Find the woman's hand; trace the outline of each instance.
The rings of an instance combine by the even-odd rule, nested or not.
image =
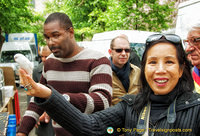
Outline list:
[[[39,120],[35,126],[37,129],[40,124],[40,122],[45,123],[49,123],[50,121],[50,117],[45,111],[39,118]]]
[[[27,95],[36,96],[36,97],[45,98],[49,98],[51,95],[51,90],[47,87],[39,83],[36,83],[23,69],[19,69],[20,75],[21,73],[21,78],[23,79],[20,79],[24,81],[23,82],[24,89]]]

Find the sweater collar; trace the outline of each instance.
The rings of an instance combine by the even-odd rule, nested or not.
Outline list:
[[[177,92],[178,92],[176,88],[174,90],[169,93],[165,95],[155,95],[152,90],[152,93],[151,91],[150,97],[150,101],[153,103],[165,104],[170,105],[174,100],[177,96]]]

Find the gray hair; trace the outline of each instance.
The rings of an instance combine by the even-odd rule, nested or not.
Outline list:
[[[190,31],[188,32],[196,30],[200,30],[200,20],[197,20],[197,21],[191,24],[188,30]]]

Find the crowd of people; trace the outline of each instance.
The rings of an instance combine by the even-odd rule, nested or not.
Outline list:
[[[56,12],[49,15],[44,23],[44,36],[49,49],[52,52],[44,63],[40,81],[35,81],[22,69],[20,69],[21,78],[25,87],[27,95],[32,96],[27,110],[24,115],[17,132],[17,136],[27,136],[38,121],[41,115],[51,118],[55,136],[68,136],[72,135],[83,136],[93,136],[97,135],[101,136],[110,135],[144,136],[153,135],[158,136],[162,135],[171,136],[198,136],[200,133],[200,96],[199,92],[200,88],[200,23],[190,28],[187,39],[183,42],[188,45],[184,50],[182,40],[178,35],[172,34],[165,34],[159,33],[151,35],[146,39],[145,48],[139,67],[130,62],[131,47],[128,38],[124,35],[120,35],[114,38],[111,42],[109,52],[110,58],[96,51],[80,47],[76,42],[74,35],[74,29],[71,21],[67,15],[63,13]]]

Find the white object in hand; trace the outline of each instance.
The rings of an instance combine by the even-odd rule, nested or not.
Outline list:
[[[33,64],[28,60],[30,59],[26,58],[23,54],[18,54],[20,53],[14,55],[14,60],[19,64],[20,68],[24,69],[29,75],[32,75],[33,69]]]

